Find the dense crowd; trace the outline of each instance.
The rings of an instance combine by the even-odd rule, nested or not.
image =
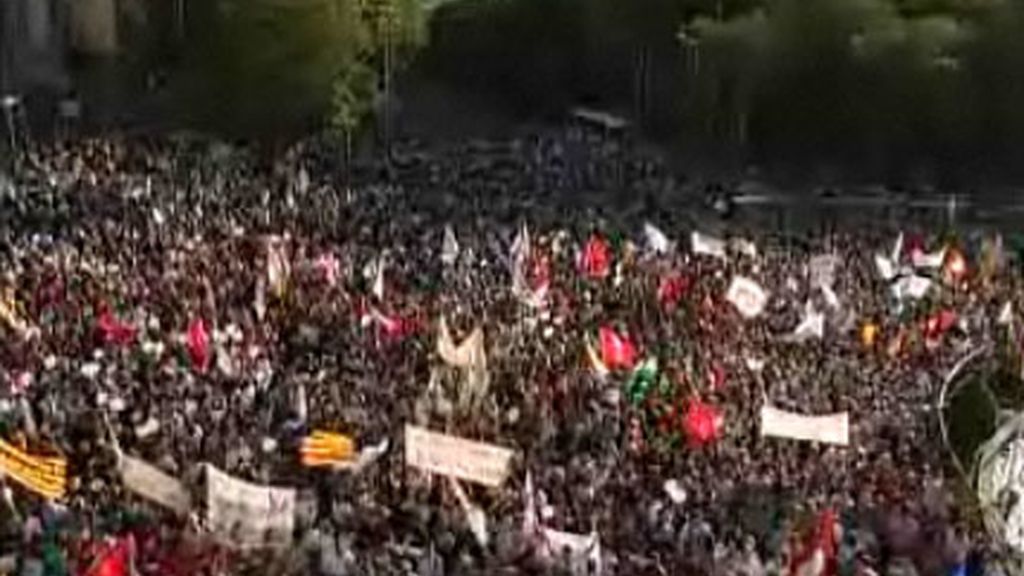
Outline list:
[[[703,233],[730,237],[722,247],[697,255],[690,244],[693,222],[658,206],[675,184],[656,163],[605,149],[599,159],[563,140],[547,138],[427,153],[397,152],[389,184],[345,184],[309,146],[295,148],[269,167],[240,153],[197,145],[96,140],[40,147],[24,154],[0,191],[0,271],[4,313],[0,351],[0,437],[33,453],[60,454],[69,462],[67,495],[48,502],[8,480],[0,510],[0,574],[87,573],[91,550],[113,537],[133,534],[135,570],[141,574],[500,574],[598,571],[608,574],[978,574],[990,548],[965,505],[938,430],[934,399],[948,369],[970,348],[1000,337],[1002,311],[1018,303],[1020,288],[1010,257],[994,254],[992,237],[943,236],[920,230],[854,230],[811,236],[798,243],[763,232],[698,223]],[[202,462],[252,483],[298,487],[301,502],[293,545],[286,550],[240,552],[208,540],[201,506],[182,518],[123,488],[117,473],[118,453],[146,460],[200,494]],[[468,497],[486,517],[487,540],[476,538],[448,485],[404,465],[402,428],[409,423],[514,449],[512,472],[500,489],[465,486]],[[758,412],[765,404],[804,414],[849,413],[849,447],[761,437]],[[443,315],[458,340],[479,326],[485,334],[489,386],[478,401],[462,402],[460,374],[437,358],[437,325]],[[296,453],[303,437],[314,428],[344,432],[362,446],[390,447],[365,467],[334,472],[303,467]],[[953,275],[937,266],[927,295],[917,299],[897,294],[879,270],[878,254],[904,261],[946,247],[964,256],[968,270]],[[523,521],[530,516],[555,530],[598,537],[600,550],[583,563],[543,552]],[[724,297],[735,276],[753,279],[770,296],[762,314],[746,319]],[[626,366],[594,366],[593,350],[602,327],[621,335],[638,357]],[[527,302],[513,288],[514,244],[530,234],[525,283],[543,301]],[[795,565],[816,531],[830,534],[817,546],[832,550],[818,573]],[[682,415],[695,404],[714,412],[713,430],[696,438]],[[634,367],[647,357],[658,361],[657,391],[636,387]],[[825,318],[820,336],[789,338],[811,308]],[[836,256],[826,289],[810,276],[813,256]],[[636,207],[602,205],[595,190],[616,190]],[[188,344],[197,329],[209,333],[210,352],[198,355]]]

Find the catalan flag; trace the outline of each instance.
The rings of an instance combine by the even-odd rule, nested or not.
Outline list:
[[[0,470],[16,483],[33,492],[48,499],[55,500],[63,498],[66,492],[66,460],[59,457],[53,457],[33,456],[0,439]]]
[[[309,467],[326,467],[344,463],[352,460],[354,456],[354,447],[352,439],[345,435],[331,432],[315,431],[310,435],[303,439],[300,449],[300,458],[303,465]]]

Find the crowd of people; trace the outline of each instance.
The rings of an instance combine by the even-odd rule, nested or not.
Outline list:
[[[656,163],[613,153],[592,164],[572,159],[572,145],[551,139],[454,148],[432,155],[398,154],[388,183],[346,183],[307,147],[297,147],[268,167],[240,153],[179,144],[104,139],[38,146],[22,155],[0,189],[0,438],[28,453],[59,456],[67,461],[66,495],[48,500],[7,478],[0,508],[0,574],[92,574],[105,549],[131,535],[133,569],[137,574],[723,574],[992,574],[995,547],[980,529],[938,431],[935,397],[947,371],[969,349],[1003,337],[1022,295],[1013,257],[998,251],[996,237],[907,229],[840,230],[795,242],[761,231],[715,227],[666,210],[657,202],[676,186]],[[203,463],[255,484],[296,487],[300,497],[293,541],[282,549],[240,551],[211,536],[202,505]],[[407,423],[508,448],[515,454],[507,480],[497,489],[465,484],[465,494],[406,463],[402,443]],[[849,414],[848,446],[763,437],[758,416],[765,405],[803,414]],[[144,460],[184,483],[199,504],[183,516],[125,488],[117,471],[121,454]],[[442,316],[458,341],[479,326],[486,342],[488,386],[472,401],[464,401],[462,372],[446,366],[435,346]],[[312,429],[339,432],[379,451],[363,465],[336,470],[303,467],[298,448]],[[726,295],[737,276],[752,280],[768,297],[762,311],[744,315]],[[535,525],[592,539],[584,555],[543,546]],[[930,284],[920,295],[896,290],[909,270]],[[603,188],[630,199],[636,209],[594,201]],[[638,382],[638,368],[656,359],[656,384]],[[943,250],[943,261],[914,268],[916,258]],[[613,334],[619,351],[601,359],[606,334]],[[797,330],[813,312],[822,324],[806,333]],[[486,521],[481,530],[469,521],[471,508]],[[963,257],[962,268],[947,270],[953,254]]]

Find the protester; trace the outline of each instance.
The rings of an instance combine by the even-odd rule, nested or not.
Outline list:
[[[20,573],[126,574],[130,564],[139,574],[395,574],[516,573],[562,568],[611,574],[870,574],[903,567],[915,574],[951,574],[988,543],[959,501],[932,407],[944,374],[968,348],[1001,338],[1006,328],[994,321],[1006,303],[1018,306],[1019,280],[1009,262],[985,277],[977,244],[959,242],[968,269],[921,271],[930,283],[921,299],[903,292],[913,244],[928,252],[955,244],[925,231],[872,229],[809,239],[799,248],[763,232],[737,230],[691,242],[692,223],[657,211],[656,199],[676,185],[648,160],[626,157],[626,197],[646,199],[638,209],[596,208],[586,191],[616,188],[619,157],[598,158],[549,140],[532,147],[517,141],[482,153],[463,146],[400,162],[395,182],[342,186],[320,164],[316,145],[296,147],[268,171],[241,152],[226,153],[196,144],[90,140],[35,148],[22,159],[0,205],[1,316],[0,438],[27,454],[67,459],[66,494],[49,502],[8,478],[0,527],[0,565],[14,557]],[[215,537],[200,504],[181,515],[127,488],[119,471],[126,456],[149,463],[187,487],[191,503],[204,503],[204,463],[251,484],[297,489],[295,536],[285,549],[243,551]],[[408,423],[513,449],[512,473],[500,488],[468,487],[460,496],[403,463],[402,438]],[[848,436],[833,444],[763,437],[759,415],[765,406],[807,415],[848,414]],[[452,347],[468,368],[448,367],[435,351],[442,316],[457,343],[480,327],[479,352]],[[593,537],[582,565],[541,543],[563,533]],[[339,433],[380,451],[341,471],[323,468],[324,459],[353,452]],[[477,508],[486,522],[487,545],[466,521]],[[901,278],[885,279],[878,257],[903,270]],[[811,264],[824,253],[834,255],[828,275]]]

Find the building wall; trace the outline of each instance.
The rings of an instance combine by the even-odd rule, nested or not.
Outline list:
[[[68,85],[65,32],[66,26],[65,0],[0,0],[0,92],[27,93],[41,89],[52,91],[66,90]]]

